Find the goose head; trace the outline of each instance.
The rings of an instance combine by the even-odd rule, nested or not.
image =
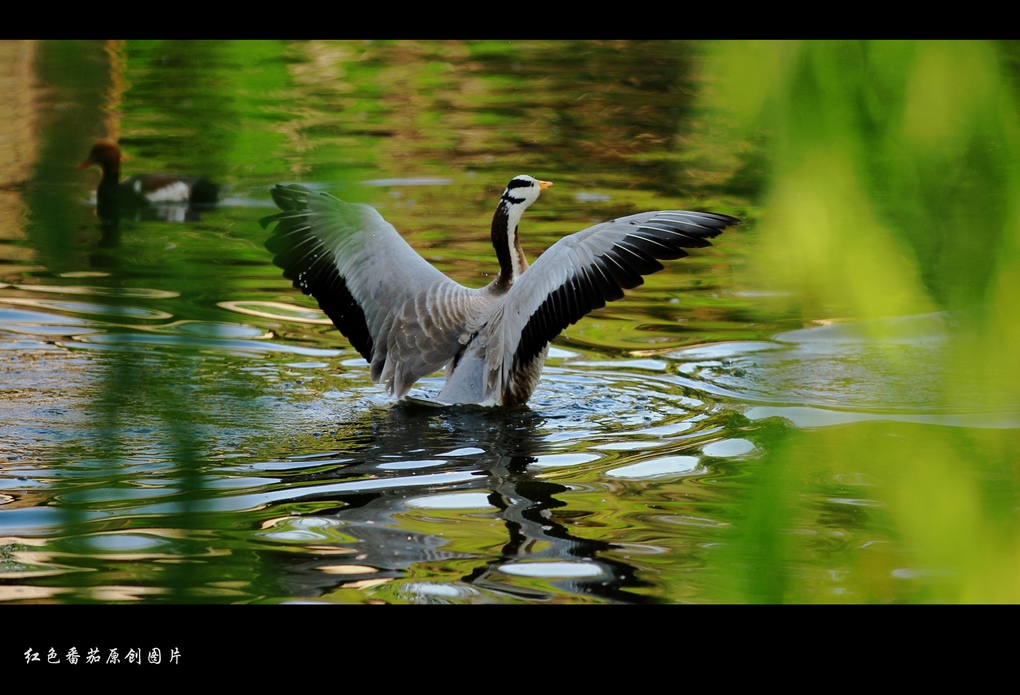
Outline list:
[[[527,268],[528,264],[519,243],[518,232],[518,225],[524,211],[539,198],[542,192],[553,185],[551,182],[542,181],[527,175],[518,175],[511,180],[502,194],[493,219],[491,236],[493,245],[500,264],[500,272],[493,285],[497,291],[506,292]]]

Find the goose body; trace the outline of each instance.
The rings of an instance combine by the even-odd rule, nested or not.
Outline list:
[[[117,144],[109,140],[100,140],[92,148],[88,158],[76,168],[81,169],[98,164],[102,170],[102,177],[97,190],[97,208],[100,218],[107,220],[162,205],[175,205],[200,207],[216,204],[220,187],[203,177],[172,174],[146,174],[136,175],[120,181],[121,150]]]
[[[507,406],[524,404],[535,389],[552,339],[569,325],[642,283],[642,276],[663,269],[657,259],[677,259],[688,255],[684,248],[704,247],[726,227],[740,223],[736,218],[714,213],[681,211],[646,212],[605,222],[560,239],[529,267],[519,243],[518,224],[524,211],[552,184],[524,175],[512,178],[497,206],[490,233],[501,271],[489,285],[475,290],[454,282],[418,255],[376,210],[365,204],[348,204],[332,196],[297,185],[276,185],[271,194],[282,212],[262,219],[263,228],[276,223],[266,247],[275,254],[274,261],[298,289],[315,298],[333,323],[369,363],[372,382],[384,382],[393,395],[403,397],[417,380],[445,366],[447,381],[437,397],[439,402]]]

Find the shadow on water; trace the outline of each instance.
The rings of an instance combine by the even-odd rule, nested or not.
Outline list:
[[[636,578],[633,566],[600,557],[613,544],[577,536],[555,512],[567,504],[557,497],[569,490],[568,486],[544,480],[529,468],[546,449],[539,435],[546,418],[531,410],[499,410],[469,407],[435,409],[401,402],[385,411],[369,413],[358,426],[372,432],[340,453],[342,464],[314,474],[289,478],[293,490],[312,485],[317,489],[300,501],[334,502],[340,505],[315,512],[316,520],[338,528],[346,540],[323,544],[300,555],[286,570],[287,595],[326,595],[341,588],[415,576],[415,566],[444,563],[458,568],[458,576],[437,581],[404,583],[399,591],[407,601],[484,601],[491,595],[528,600],[553,600],[563,592],[616,602],[647,602],[649,598],[628,590],[649,585]],[[447,522],[429,525],[432,530],[417,530],[412,517],[467,507],[470,517],[461,517],[453,523],[490,527],[483,532],[488,544],[483,553],[456,550],[458,532]],[[271,526],[286,525],[279,518]]]

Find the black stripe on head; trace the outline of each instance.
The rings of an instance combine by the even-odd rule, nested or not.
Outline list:
[[[501,201],[506,202],[512,204],[519,204],[525,202],[525,198],[517,198],[512,196],[505,192],[501,198]]]
[[[534,182],[526,179],[520,178],[513,178],[509,183],[507,187],[507,191],[512,190],[517,188],[528,187],[534,187]]]

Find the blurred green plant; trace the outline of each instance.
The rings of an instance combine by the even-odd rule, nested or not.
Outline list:
[[[726,553],[734,573],[721,598],[746,601],[1020,601],[1019,442],[1016,425],[1020,387],[1020,222],[1018,218],[1020,137],[1014,79],[1005,70],[1015,46],[984,42],[724,42],[713,46],[707,62],[714,106],[732,122],[735,141],[755,141],[770,165],[759,225],[761,251],[757,271],[762,283],[790,291],[791,300],[802,303],[804,319],[881,317],[944,311],[951,329],[941,402],[932,404],[933,412],[959,412],[962,394],[986,414],[982,429],[871,423],[812,430],[784,430],[754,475],[759,483],[750,487],[745,527]],[[867,479],[868,485],[852,486],[857,524],[884,539],[882,554],[869,545],[820,551],[819,539],[796,534],[794,528],[824,524],[823,510],[804,508],[802,500],[831,489],[834,498],[848,494],[846,480]],[[871,322],[874,339],[881,341],[884,322]],[[829,579],[819,582],[818,566],[828,567]],[[805,570],[808,555],[815,556],[814,570]]]

